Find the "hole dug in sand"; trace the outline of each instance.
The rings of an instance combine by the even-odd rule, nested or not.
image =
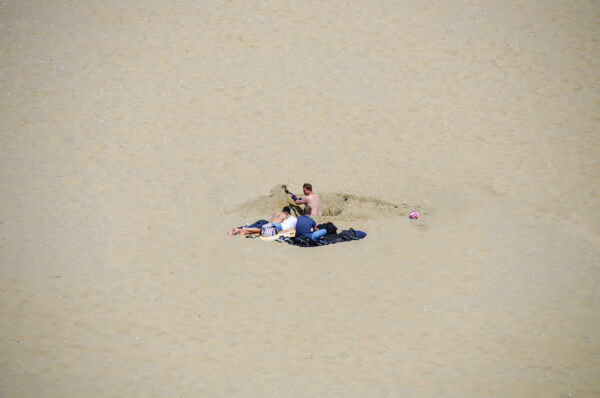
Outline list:
[[[406,216],[411,209],[419,208],[419,206],[411,206],[405,203],[397,204],[374,198],[364,197],[351,194],[339,193],[323,193],[319,192],[323,216],[318,217],[320,221],[341,220],[355,220],[360,219],[402,216]],[[292,210],[293,215],[298,216],[302,214],[303,207],[294,205],[289,194],[285,193],[286,185],[280,184],[272,188],[268,196],[263,196],[247,202],[239,207],[230,212],[238,213],[246,215],[253,214],[262,217],[267,217],[286,206],[290,206]]]

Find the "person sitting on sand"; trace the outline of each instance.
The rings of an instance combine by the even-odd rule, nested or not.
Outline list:
[[[302,198],[292,195],[292,199],[294,200],[296,205],[305,204],[304,214],[312,216],[320,216],[323,214],[321,208],[319,195],[312,191],[312,185],[309,183],[305,183],[303,186],[303,192],[306,197]]]
[[[328,233],[326,229],[319,229],[316,225],[316,223],[313,219],[306,215],[302,215],[297,219],[295,237],[298,238],[305,237],[309,237],[315,240],[317,240]]]
[[[274,213],[272,217],[268,220],[261,219],[251,224],[247,224],[236,228],[233,228],[227,233],[231,235],[235,235],[239,234],[242,235],[256,233],[260,233],[262,226],[268,223],[273,223],[277,225],[283,226],[284,221],[285,221],[290,217],[291,211],[289,207],[285,206],[282,211]],[[287,226],[291,224],[291,221],[285,224]],[[294,225],[295,228],[295,222]]]

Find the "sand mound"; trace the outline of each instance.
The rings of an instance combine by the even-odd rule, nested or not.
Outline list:
[[[318,218],[321,220],[348,220],[374,218],[396,216],[406,216],[411,209],[419,209],[419,206],[411,206],[405,203],[397,204],[374,198],[364,197],[346,193],[320,193],[323,216]],[[292,213],[297,216],[302,214],[302,207],[293,204],[290,195],[285,192],[286,188],[286,184],[280,184],[272,188],[269,195],[259,197],[245,203],[239,207],[231,211],[232,213],[249,214],[256,214],[265,217],[269,216],[276,211],[287,205],[292,209]]]

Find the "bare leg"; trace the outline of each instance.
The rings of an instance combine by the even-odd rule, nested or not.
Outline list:
[[[260,233],[261,229],[255,228],[243,228],[240,233],[240,234],[245,235],[245,234]]]
[[[242,235],[246,233],[246,228],[242,227],[243,228],[233,228],[232,230],[228,231],[228,234],[233,235],[238,235],[238,234]]]

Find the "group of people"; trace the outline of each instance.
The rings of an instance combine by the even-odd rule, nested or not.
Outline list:
[[[319,239],[328,232],[324,229],[319,229],[314,220],[309,216],[322,216],[319,194],[313,192],[312,184],[306,183],[303,186],[304,197],[301,197],[291,194],[292,199],[297,206],[304,205],[303,214],[297,218],[292,215],[290,207],[286,206],[280,211],[276,212],[269,220],[260,219],[253,223],[231,229],[227,234],[234,235],[243,235],[260,233],[265,225],[270,224],[276,228],[278,232],[295,230],[295,237],[309,237],[315,240]]]

